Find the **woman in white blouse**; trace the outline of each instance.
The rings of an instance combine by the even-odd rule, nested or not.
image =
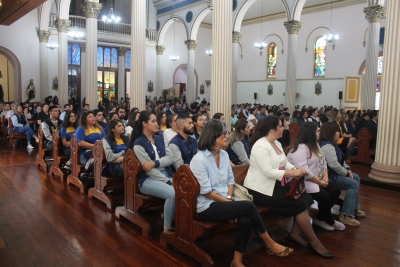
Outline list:
[[[258,109],[256,108],[252,108],[251,110],[250,108],[249,117],[248,115],[247,120],[250,126],[250,129],[252,129],[256,127],[258,122],[258,121],[255,116],[256,116],[256,115],[258,111]]]

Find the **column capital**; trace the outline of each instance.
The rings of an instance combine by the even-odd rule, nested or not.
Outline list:
[[[119,47],[118,50],[118,56],[123,56],[124,57],[126,53],[127,50],[129,50],[125,47]]]
[[[98,3],[87,1],[81,5],[81,7],[83,11],[86,16],[86,18],[93,18],[97,19],[101,10],[103,5],[100,3]]]
[[[86,53],[86,43],[79,43],[80,48],[80,52],[82,53]]]
[[[237,31],[233,31],[232,34],[232,42],[235,43],[239,43],[239,41],[242,35],[242,33]]]
[[[37,33],[38,39],[39,37],[39,42],[43,42],[47,43],[51,34],[51,32],[49,31],[42,30],[38,30]]]
[[[157,44],[156,49],[156,54],[159,55],[163,55],[164,49],[165,51],[165,46],[158,46]]]
[[[198,41],[196,40],[186,40],[185,43],[189,51],[190,50],[195,50],[198,43]]]
[[[289,34],[295,34],[297,35],[302,25],[302,22],[294,20],[292,21],[288,21],[284,22],[284,25],[286,29]]]
[[[67,32],[70,24],[71,24],[71,21],[69,20],[62,19],[58,19],[57,22],[57,26],[58,32]]]
[[[378,5],[377,6],[365,7],[364,10],[366,20],[370,23],[382,22],[380,21],[382,20],[380,19],[385,18],[386,9],[384,6]]]

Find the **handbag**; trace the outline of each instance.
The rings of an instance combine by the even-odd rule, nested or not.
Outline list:
[[[253,196],[249,194],[248,190],[244,187],[239,184],[235,183],[234,185],[233,192],[234,201],[249,201],[253,202]]]
[[[305,184],[304,181],[304,176],[302,177],[293,177],[293,178],[290,182],[289,186],[289,190],[285,195],[285,197],[296,201],[306,190]]]

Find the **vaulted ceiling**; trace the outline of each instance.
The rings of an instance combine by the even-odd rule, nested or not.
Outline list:
[[[2,4],[2,7],[0,13],[0,25],[10,25],[31,11],[39,6],[43,3],[47,1],[45,0],[1,0]]]

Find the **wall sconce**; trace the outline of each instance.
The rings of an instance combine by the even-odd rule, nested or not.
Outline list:
[[[211,83],[211,81],[209,80],[205,80],[207,86],[208,88]]]

